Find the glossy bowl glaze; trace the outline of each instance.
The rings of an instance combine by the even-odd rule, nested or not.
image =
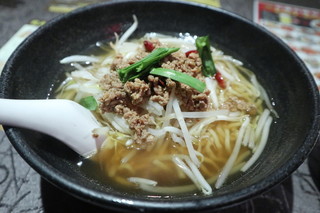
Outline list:
[[[258,79],[266,89],[274,104],[276,110],[280,116],[272,126],[269,139],[265,150],[257,162],[237,179],[208,196],[178,195],[158,197],[147,196],[136,193],[120,191],[112,186],[105,185],[85,175],[76,164],[81,158],[72,151],[51,137],[33,131],[6,126],[5,131],[10,141],[24,159],[48,181],[82,199],[103,207],[121,210],[138,211],[188,211],[192,212],[210,210],[228,206],[245,200],[272,187],[286,178],[305,160],[318,138],[320,121],[319,104],[319,95],[313,79],[303,62],[293,53],[291,49],[270,33],[250,21],[225,11],[195,4],[170,1],[114,1],[84,8],[59,17],[49,22],[34,33],[14,52],[4,68],[0,81],[0,98],[31,99],[43,99],[48,97],[53,87],[59,80],[65,71],[59,60],[69,55],[78,54],[98,41],[108,41],[114,40],[114,31],[121,35],[132,23],[132,14],[137,15],[139,22],[139,27],[133,36],[138,36],[148,32],[159,32],[173,34],[188,32],[192,35],[210,35],[212,44],[227,53],[243,61],[245,65],[254,71]]]

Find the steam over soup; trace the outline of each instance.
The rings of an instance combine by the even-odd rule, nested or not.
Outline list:
[[[265,92],[251,71],[242,66],[241,62],[228,56],[211,46],[207,36],[192,36],[185,34],[175,37],[154,33],[148,33],[141,38],[133,40],[127,39],[137,26],[136,21],[125,34],[109,46],[99,45],[106,53],[102,56],[91,56],[77,55],[64,58],[61,63],[71,64],[74,69],[68,76],[58,90],[57,98],[70,99],[80,103],[92,111],[103,127],[93,130],[95,136],[103,137],[103,144],[99,151],[89,159],[99,164],[102,172],[115,183],[152,192],[168,194],[190,192],[198,190],[205,194],[211,194],[213,190],[222,187],[229,176],[237,172],[246,171],[258,158],[266,144],[272,119],[271,114],[276,115]]]

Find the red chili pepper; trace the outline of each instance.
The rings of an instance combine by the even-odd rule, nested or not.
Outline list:
[[[192,53],[198,53],[198,51],[196,50],[190,50],[185,53],[186,57],[187,57]]]
[[[223,89],[224,89],[226,88],[226,84],[223,78],[223,77],[220,72],[216,72],[216,75],[215,73],[214,77],[217,81],[219,86]]]
[[[165,83],[160,79],[159,78],[159,83],[163,86],[165,87]]]
[[[144,42],[144,46],[145,48],[148,52],[152,52],[153,51],[155,47],[153,43],[149,41],[145,40]]]

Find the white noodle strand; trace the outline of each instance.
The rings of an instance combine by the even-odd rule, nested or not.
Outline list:
[[[240,128],[236,142],[236,143],[232,152],[228,160],[224,166],[215,184],[215,186],[217,189],[221,188],[221,187],[226,180],[230,172],[239,153],[246,128],[250,121],[249,117],[246,117],[245,120]]]
[[[100,60],[96,58],[91,56],[81,55],[72,55],[67,57],[66,57],[61,60],[60,61],[61,64],[69,64],[75,62],[92,63],[98,62]]]
[[[133,15],[133,18],[134,22],[124,34],[122,35],[117,44],[117,46],[122,45],[132,34],[137,28],[138,26],[138,20],[136,16],[137,15]]]
[[[213,194],[212,193],[212,189],[211,187],[202,175],[199,170],[193,162],[188,158],[187,157],[186,161],[189,167],[195,176],[201,187],[203,193],[207,195]]]
[[[278,114],[274,109],[268,96],[266,91],[265,90],[261,85],[256,78],[256,76],[255,75],[251,75],[251,81],[255,88],[257,88],[260,92],[260,96],[265,102],[269,110],[273,113],[276,118],[279,118],[279,115]]]
[[[166,117],[173,112],[173,101],[175,98],[175,88],[173,88],[170,94],[168,103],[166,107],[165,116]],[[163,123],[163,127],[168,126],[170,122],[170,120],[165,120]]]
[[[245,172],[245,171],[253,165],[259,157],[264,149],[265,145],[266,145],[270,129],[270,127],[272,122],[272,118],[273,117],[269,116],[266,121],[263,129],[261,139],[255,152],[251,157],[241,169],[241,171]]]
[[[267,109],[265,109],[261,115],[261,116],[258,122],[255,133],[255,139],[258,140],[261,134],[263,128],[268,117],[270,113],[271,112]]]
[[[173,133],[170,134],[170,135],[173,141],[183,146],[185,146],[185,144],[184,140],[180,137]]]
[[[215,116],[220,115],[229,115],[229,111],[227,110],[213,110],[215,111],[193,112],[182,112],[183,117],[186,118],[206,118]]]
[[[181,158],[177,156],[173,156],[173,158],[172,159],[175,164],[187,175],[198,188],[201,189],[201,187],[195,176],[192,172],[190,168],[188,168],[188,166],[183,162]]]
[[[244,138],[242,144],[244,146],[248,146],[250,139],[250,137],[252,129],[250,125],[248,125],[245,132]]]
[[[204,178],[197,167],[188,156],[184,156],[178,157],[179,156],[174,156],[173,159],[174,163],[180,168],[181,168],[184,173],[190,178],[199,189],[201,189],[204,194],[208,195],[212,194],[212,188]],[[186,165],[183,161],[183,159],[186,163]]]
[[[207,88],[210,92],[210,97],[214,108],[217,109],[219,106],[218,100],[216,92],[216,86],[217,88],[216,82],[211,79],[212,78],[206,77],[205,80],[206,86]]]
[[[130,182],[134,183],[139,185],[142,184],[153,186],[156,186],[157,185],[157,181],[152,180],[144,178],[136,177],[129,177],[127,180]]]
[[[193,163],[198,167],[200,166],[200,163],[197,157],[194,149],[192,143],[192,139],[182,114],[179,104],[177,99],[174,99],[173,102],[173,108],[176,114],[178,122],[182,131],[185,141],[189,155]]]
[[[157,137],[161,137],[161,136],[165,135],[166,132],[174,133],[175,134],[182,136],[183,134],[181,130],[175,127],[171,126],[167,126],[161,129],[156,129],[148,128],[148,132]]]

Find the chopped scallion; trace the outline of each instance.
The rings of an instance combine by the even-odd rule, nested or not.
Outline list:
[[[209,36],[205,36],[201,37],[198,37],[196,40],[196,44],[197,50],[201,59],[202,63],[202,71],[203,75],[207,77],[214,76],[214,75],[216,72],[215,64],[214,63],[211,52],[210,47],[211,47],[210,44]]]
[[[153,68],[150,73],[151,74],[166,77],[171,79],[185,84],[195,89],[200,92],[202,92],[204,91],[206,87],[205,83],[196,78],[184,73],[170,69],[160,68]]]
[[[156,64],[162,59],[170,54],[179,50],[179,48],[158,48],[154,50],[153,50],[150,54],[139,61],[127,67],[118,70],[118,73],[121,81],[124,83],[127,81],[134,80],[132,79],[138,78],[149,72],[153,67]]]
[[[92,111],[96,110],[98,106],[98,104],[96,100],[93,96],[86,96],[88,97],[82,98],[79,102],[79,104],[88,109]]]

